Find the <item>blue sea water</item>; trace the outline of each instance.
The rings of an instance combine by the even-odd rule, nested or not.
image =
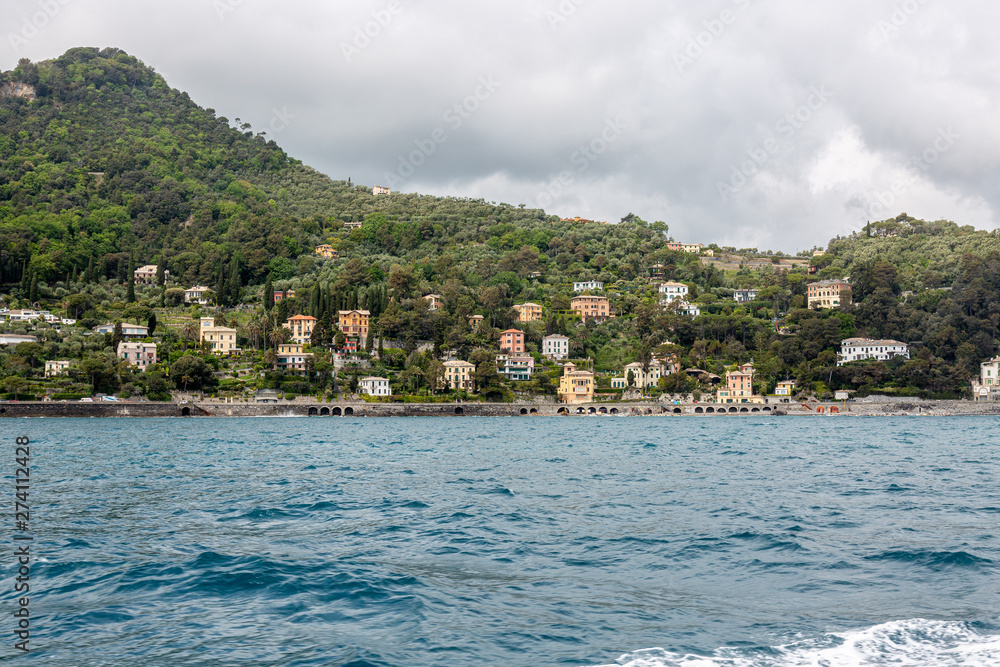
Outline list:
[[[13,557],[3,558],[6,612],[0,613],[0,660],[49,665],[338,665],[351,667],[448,665],[695,666],[1000,665],[1000,458],[996,419],[982,418],[594,418],[38,420],[0,420],[0,442],[8,456],[3,502],[13,506],[13,437],[32,438],[32,654],[14,652]]]

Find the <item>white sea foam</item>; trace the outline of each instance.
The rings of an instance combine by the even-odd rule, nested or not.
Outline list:
[[[988,667],[1000,665],[1000,635],[985,635],[977,632],[964,623],[914,619],[886,623],[862,630],[829,634],[819,639],[802,641],[765,650],[720,648],[710,656],[680,655],[660,648],[646,649],[623,655],[613,664],[599,667],[872,667],[886,665],[897,667]]]

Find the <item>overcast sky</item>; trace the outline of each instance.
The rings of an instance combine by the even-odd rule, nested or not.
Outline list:
[[[351,2],[308,0],[4,0],[0,66],[9,71],[21,56],[43,61],[76,46],[119,47],[143,60],[203,106],[265,131],[295,157],[335,178],[399,190],[538,206],[563,216],[616,221],[631,211],[647,221],[664,220],[677,240],[789,251],[806,249],[898,213],[995,229],[1000,198],[1000,46],[995,38],[1000,2],[929,0],[712,0],[704,2],[563,0],[358,0]]]

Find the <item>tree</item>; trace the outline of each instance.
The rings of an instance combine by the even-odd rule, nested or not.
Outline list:
[[[270,312],[274,306],[274,291],[272,279],[269,272],[264,287],[264,307],[267,312]]]
[[[128,273],[127,277],[128,283],[126,301],[128,303],[134,303],[136,299],[135,293],[134,260],[130,257],[128,267]]]
[[[124,339],[123,329],[121,321],[116,321],[114,327],[112,337],[112,343],[111,345],[113,353],[117,354],[119,345]]]
[[[200,356],[188,353],[181,357],[170,366],[170,377],[176,386],[182,387],[185,392],[189,387],[199,389],[215,385],[215,379],[213,368]]]
[[[148,332],[149,336],[153,335],[156,329],[157,324],[157,320],[155,312],[151,313],[147,322]]]

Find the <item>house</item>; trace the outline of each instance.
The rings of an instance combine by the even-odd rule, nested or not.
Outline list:
[[[653,362],[649,364],[648,370],[643,370],[643,364],[637,361],[627,365],[623,369],[623,374],[621,378],[612,378],[612,387],[622,389],[632,386],[643,389],[657,386],[660,378],[666,375],[664,366],[659,363]],[[632,383],[629,385],[628,378],[630,372],[632,375]]]
[[[663,265],[658,263],[653,265],[649,268],[649,274],[650,278],[659,278],[664,276],[666,267]]]
[[[428,309],[431,311],[436,311],[440,309],[442,297],[436,294],[429,294],[422,297],[428,304]]]
[[[134,280],[135,284],[140,284],[155,285],[157,282],[158,265],[145,265],[134,270]],[[164,271],[165,280],[169,278],[169,271]]]
[[[21,343],[33,343],[37,342],[37,338],[35,336],[0,333],[0,345],[17,345]]]
[[[318,319],[313,317],[299,314],[288,319],[282,326],[292,332],[291,340],[300,344],[305,344],[310,342],[312,333]]]
[[[448,389],[455,390],[462,390],[471,391],[474,389],[472,375],[475,370],[475,365],[465,361],[458,360],[444,361],[445,373],[445,382]]]
[[[315,253],[322,258],[327,259],[335,259],[339,258],[339,252],[333,248],[330,244],[322,244],[315,247]]]
[[[541,305],[530,302],[526,302],[526,303],[514,306],[514,309],[518,311],[518,321],[522,323],[541,320],[543,319],[543,308]]]
[[[304,374],[308,371],[307,363],[312,354],[304,352],[304,345],[296,342],[279,344],[276,356],[277,360],[276,366],[280,370],[289,371],[298,374]]]
[[[370,311],[366,310],[348,310],[346,311],[338,311],[338,326],[343,333],[349,338],[355,338],[362,342],[366,341],[369,331]]]
[[[794,394],[797,384],[795,380],[785,380],[777,383],[774,394],[778,396],[790,396]]]
[[[197,285],[185,290],[184,301],[189,304],[194,303],[202,305],[208,305],[208,300],[203,296],[210,291],[210,288],[203,286],[197,286]]]
[[[390,396],[391,392],[389,379],[380,377],[366,377],[358,381],[359,390],[361,394],[371,396]]]
[[[676,301],[677,307],[677,312],[682,315],[693,317],[697,317],[701,314],[699,306],[691,303],[686,300]]]
[[[759,292],[755,289],[742,289],[734,291],[734,300],[738,303],[742,304],[745,303],[749,303],[753,301],[757,298]]]
[[[561,402],[568,404],[576,404],[592,402],[594,394],[594,373],[590,371],[578,370],[575,364],[568,363],[564,365],[564,375],[560,378],[559,389],[559,398]]]
[[[343,226],[346,229],[361,229],[363,225],[363,221],[353,221],[351,222],[344,222]]]
[[[151,366],[157,363],[157,347],[155,343],[132,342],[123,342],[118,344],[117,354],[118,358],[126,361],[142,370],[146,370]]]
[[[25,322],[38,320],[44,318],[46,311],[41,311],[26,309],[21,310],[12,310],[7,312],[6,315],[7,319],[11,322]]]
[[[841,350],[838,356],[837,366],[842,366],[844,363],[869,359],[888,360],[898,356],[909,359],[910,357],[908,344],[893,340],[875,340],[864,338],[852,338],[843,340]]]
[[[388,195],[390,194],[390,188],[386,186],[376,185],[372,187],[372,192],[374,196]]]
[[[752,383],[754,372],[754,367],[752,363],[746,363],[739,366],[738,370],[726,372],[725,386],[718,389],[716,393],[716,403],[764,403],[764,396],[754,394]]]
[[[542,272],[540,271],[533,271],[528,274],[528,278],[531,279],[537,279],[542,277]]]
[[[578,296],[571,299],[571,307],[574,312],[579,315],[584,323],[589,319],[603,320],[613,317],[610,313],[610,304],[607,297],[586,295],[584,296]]]
[[[277,404],[279,400],[277,391],[273,389],[261,389],[256,392],[255,401],[260,404]]]
[[[581,292],[589,290],[592,291],[602,291],[605,283],[595,280],[584,282],[574,282],[574,292]]]
[[[569,355],[569,337],[557,334],[553,334],[543,338],[542,352],[545,357],[554,360],[561,360],[566,359]]]
[[[843,280],[825,280],[807,285],[808,308],[835,308],[851,304],[851,295],[852,289],[850,284]]]
[[[45,369],[44,374],[46,378],[59,376],[67,372],[71,362],[68,360],[49,360],[45,362]]]
[[[123,337],[126,339],[140,339],[148,337],[149,335],[147,326],[127,323],[121,323]],[[94,328],[94,333],[107,334],[114,334],[115,324],[106,324]]]
[[[687,285],[679,282],[667,282],[661,284],[658,290],[660,294],[661,303],[668,304],[677,299],[686,299],[690,290]]]
[[[526,381],[531,379],[531,376],[534,371],[534,359],[529,355],[519,355],[515,356],[499,355],[496,358],[499,373],[509,380],[516,381]]]
[[[700,254],[704,245],[701,243],[694,244],[682,244],[681,250],[686,253],[695,254]]]
[[[275,304],[285,299],[295,298],[295,290],[288,290],[282,291],[274,291],[273,297]]]
[[[670,250],[675,251],[682,251],[683,247],[683,244],[676,242],[671,241],[666,243],[666,247]]]
[[[972,380],[973,401],[1000,401],[1000,357],[995,358],[981,363],[981,370],[979,378]]]
[[[468,322],[471,329],[476,329],[480,323],[484,320],[484,316],[480,315],[472,315],[468,317]]]
[[[200,321],[200,340],[204,344],[215,354],[224,355],[234,354],[240,351],[236,346],[236,342],[237,330],[226,327],[216,327],[213,317],[203,317]]]
[[[500,337],[500,350],[505,351],[511,354],[520,355],[525,352],[525,337],[524,332],[514,329],[510,329],[503,332]]]

